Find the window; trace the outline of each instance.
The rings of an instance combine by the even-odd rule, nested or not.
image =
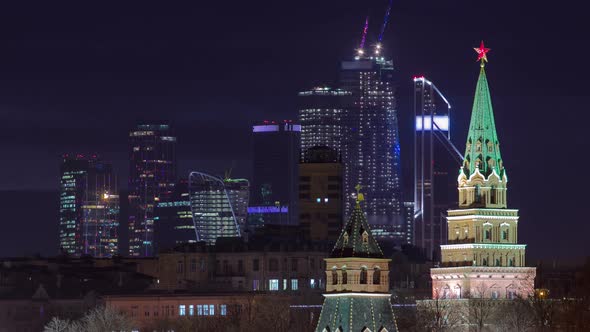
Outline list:
[[[491,240],[491,229],[487,228],[484,231],[484,239],[487,240]]]
[[[296,258],[292,258],[291,263],[291,271],[295,271],[294,272],[298,270],[298,259]]]
[[[179,315],[181,316],[185,316],[186,314],[186,306],[184,305],[179,305]]]
[[[510,229],[507,228],[503,229],[501,235],[502,233],[502,240],[508,241],[506,240],[508,240],[509,230]]]
[[[288,282],[287,279],[283,279],[283,290],[287,290],[288,284],[287,286]]]
[[[203,305],[197,305],[197,314],[198,316],[202,316],[204,314]]]
[[[200,260],[200,271],[203,272],[206,270],[206,265],[205,260],[206,259],[202,258]]]
[[[364,231],[362,234],[362,240],[363,244],[367,244],[368,242],[368,235],[367,231]]]
[[[255,291],[259,291],[260,289],[259,280],[255,279],[253,281],[253,285],[252,290]]]
[[[291,290],[298,290],[298,279],[291,279]]]
[[[253,271],[259,271],[259,259],[253,259]]]
[[[269,290],[272,291],[278,291],[279,289],[279,280],[277,279],[270,279],[269,282]]]
[[[510,258],[509,260],[509,264],[507,264],[511,267],[514,267],[514,258]]]
[[[367,270],[366,268],[362,268],[361,270],[360,277],[360,284],[367,284]]]
[[[495,266],[501,266],[501,260],[500,258],[496,258],[495,262]]]
[[[342,270],[342,284],[347,284],[347,274],[346,270]]]
[[[376,267],[374,270],[373,277],[373,284],[377,284],[376,285],[380,284],[381,275],[380,274],[380,269]]]
[[[227,305],[223,304],[221,305],[220,306],[220,315],[225,316],[227,315]]]
[[[315,279],[310,279],[310,288],[314,289],[316,287],[316,283]]]
[[[508,289],[507,292],[507,298],[510,299],[515,299],[517,296],[516,290],[512,289]]]
[[[483,266],[487,266],[488,265],[488,261],[487,258],[483,258],[482,260],[482,264]]]
[[[333,269],[332,272],[332,284],[334,285],[338,284],[338,275],[336,269]]]
[[[189,315],[192,316],[194,315],[194,305],[189,305]]]
[[[273,271],[274,272],[278,271],[279,267],[278,260],[276,259],[269,259],[269,271]]]
[[[192,258],[194,259],[191,259],[190,266],[190,272],[196,272],[197,268],[197,263],[196,259]]]
[[[491,292],[491,298],[494,299],[498,299],[499,297],[499,291],[495,289],[494,288]]]
[[[209,305],[203,305],[203,315],[205,316],[209,316]]]
[[[184,263],[182,261],[178,261],[177,263],[177,267],[176,272],[179,273],[183,273],[184,269]]]
[[[215,309],[214,311],[215,306],[211,304],[210,306],[209,304],[209,315],[213,316],[214,314],[215,316]]]
[[[225,273],[229,273],[230,270],[228,261],[227,260],[223,260],[223,272]]]
[[[497,190],[493,185],[490,190],[490,200],[491,204],[497,204],[497,198],[496,192]]]
[[[454,297],[457,298],[461,298],[461,287],[457,285],[454,288]]]

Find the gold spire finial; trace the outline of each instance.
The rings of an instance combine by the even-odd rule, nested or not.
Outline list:
[[[357,192],[356,203],[358,204],[362,201],[364,201],[364,196],[360,191],[362,187],[360,184],[357,184],[355,187],[355,188]]]

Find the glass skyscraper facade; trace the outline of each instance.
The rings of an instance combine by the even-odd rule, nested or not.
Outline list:
[[[248,214],[248,208],[250,193],[250,185],[248,179],[234,179],[225,177],[223,181],[227,193],[237,222],[241,233],[246,229],[246,225]]]
[[[274,214],[259,213],[261,218],[257,219],[258,226],[266,223],[297,224],[298,188],[298,164],[300,153],[300,139],[301,125],[294,123],[290,119],[281,121],[263,121],[253,126],[253,181],[251,182],[250,211],[258,210],[265,212],[276,208],[279,212],[284,211],[284,216],[282,212],[277,219]]]
[[[192,217],[189,192],[187,179],[182,179],[176,183],[172,195],[165,200],[156,202],[154,222],[155,226],[155,246],[157,251],[172,249],[176,246],[185,243],[192,243],[196,242],[196,232]]]
[[[189,186],[190,202],[196,234],[197,241],[204,241],[211,245],[214,244],[219,237],[237,237],[241,236],[239,225],[232,204],[232,199],[226,187],[226,183],[223,179],[207,174],[200,172],[191,172],[189,178]]]
[[[117,192],[117,179],[110,164],[102,162],[95,156],[86,156],[79,154],[74,156],[64,155],[61,165],[59,235],[60,251],[74,256],[89,255],[96,257],[110,257],[118,253],[118,239],[117,235],[119,211],[119,196]]]
[[[155,255],[154,244],[154,210],[156,203],[166,201],[172,193],[176,180],[176,139],[168,125],[158,124],[144,124],[137,127],[129,133],[130,162],[129,183],[129,255],[139,257],[148,257]]]
[[[432,82],[421,75],[413,78],[414,88],[414,113],[415,117],[414,144],[414,203],[415,209],[414,232],[414,244],[421,249],[426,257],[432,260],[440,260],[440,245],[446,244],[447,233],[446,212],[451,205],[456,177],[450,176],[448,170],[459,167],[461,163],[461,155],[457,152],[457,161],[453,160],[453,147],[450,142],[450,106],[445,98]]]
[[[307,150],[311,148],[321,146],[330,148],[336,151],[337,155],[341,155],[341,143],[344,130],[344,121],[345,110],[343,106],[347,103],[346,97],[351,97],[352,93],[339,89],[333,89],[329,87],[318,87],[311,90],[299,92],[298,96],[299,112],[299,122],[301,125],[301,160],[305,160]]]
[[[394,241],[401,244],[406,242],[401,191],[401,177],[400,152],[397,115],[392,61],[379,56],[376,49],[375,56],[364,55],[360,54],[350,61],[343,61],[341,65],[340,87],[353,94],[346,105],[345,126],[342,144],[342,159],[345,166],[344,182],[345,192],[345,208],[347,215],[351,213],[356,184],[360,184],[365,198],[365,211],[373,233],[378,239]]]

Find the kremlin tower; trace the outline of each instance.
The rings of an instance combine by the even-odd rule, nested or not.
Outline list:
[[[390,300],[391,295],[389,291],[389,267],[390,259],[385,259],[381,250],[370,229],[364,213],[361,208],[360,204],[364,199],[363,194],[358,193],[355,206],[329,257],[325,259],[326,265],[326,288],[325,299],[315,332],[389,332],[398,331]],[[360,192],[360,185],[355,188]]]
[[[525,244],[518,244],[518,209],[507,209],[507,174],[500,152],[500,144],[496,130],[490,94],[485,71],[486,53],[489,51],[482,42],[480,47],[475,49],[481,62],[480,72],[476,88],[463,165],[459,172],[458,179],[459,204],[458,209],[448,211],[448,245],[441,245],[441,267],[431,269],[433,298],[463,298],[467,297],[488,298],[504,298],[527,297],[533,293],[536,269],[525,265]]]

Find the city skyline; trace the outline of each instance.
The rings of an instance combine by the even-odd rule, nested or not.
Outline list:
[[[24,62],[15,60],[20,44],[7,37],[8,51],[2,62],[14,64],[14,68],[5,67],[0,90],[4,101],[0,106],[0,118],[13,126],[4,131],[7,139],[1,147],[12,157],[0,178],[0,190],[56,190],[59,174],[56,162],[63,151],[97,152],[112,162],[119,178],[119,188],[127,183],[125,134],[144,116],[150,120],[164,120],[157,110],[166,110],[165,115],[177,129],[179,140],[188,142],[179,153],[179,174],[187,174],[190,169],[216,170],[217,174],[235,165],[234,172],[238,177],[250,177],[249,157],[242,142],[229,146],[247,136],[252,121],[267,118],[295,118],[297,93],[325,81],[336,81],[338,60],[351,55],[359,38],[364,16],[344,6],[334,6],[335,13],[344,13],[342,22],[320,31],[314,40],[310,31],[303,29],[300,36],[294,37],[295,32],[280,24],[277,34],[288,31],[275,47],[295,53],[284,56],[300,68],[307,64],[307,69],[279,87],[271,87],[272,94],[259,90],[259,96],[251,95],[264,84],[256,80],[252,87],[244,87],[242,75],[249,76],[253,74],[241,67],[233,68],[238,74],[222,73],[218,76],[210,69],[200,78],[199,71],[214,52],[194,45],[180,47],[179,36],[171,37],[174,55],[161,55],[162,45],[142,45],[140,37],[137,44],[125,49],[124,55],[129,58],[113,70],[101,71],[101,67],[83,66],[80,62],[68,67],[61,59],[51,71],[48,60],[55,58],[71,42],[75,50],[88,60],[93,52],[111,61],[118,44],[100,44],[102,33],[95,32],[92,46],[75,44],[81,39],[61,24],[42,35],[39,25],[33,25],[26,40],[34,40],[25,50],[51,50],[45,60],[24,67]],[[474,26],[479,8],[463,9],[454,15],[464,18],[438,31],[431,31],[427,39],[420,29],[414,32],[425,43],[413,45],[404,30],[420,18],[418,8],[408,4],[400,4],[393,7],[391,24],[386,33],[384,42],[385,52],[390,52],[400,73],[400,83],[409,85],[412,74],[425,74],[439,85],[457,108],[452,126],[458,130],[455,143],[461,150],[468,123],[470,87],[466,82],[475,77],[470,71],[471,48],[484,39],[494,51],[493,76],[497,122],[502,123],[502,137],[511,144],[502,146],[505,159],[511,161],[511,193],[523,192],[542,175],[541,170],[523,166],[526,154],[540,155],[552,150],[550,161],[555,166],[587,144],[575,138],[585,117],[575,121],[582,103],[583,87],[566,85],[568,75],[583,75],[584,68],[570,67],[556,51],[543,49],[536,58],[525,54],[524,49],[539,44],[550,27],[543,27],[526,17],[523,23],[517,22],[517,14],[503,14],[500,9],[488,9],[488,15],[507,19],[505,29],[483,25],[474,30],[440,42],[437,37]],[[524,219],[531,221],[523,227],[523,239],[535,257],[567,256],[571,235],[565,230],[579,226],[578,237],[587,232],[589,226],[577,221],[582,214],[582,197],[549,197],[512,194],[511,203],[520,208]],[[259,69],[266,66],[265,60],[256,60],[265,48],[261,46],[275,35],[269,32],[238,42],[226,36],[229,28],[221,34],[233,42],[224,50],[236,48],[248,63]],[[234,117],[225,127],[230,133],[226,142],[210,147],[197,143],[213,134],[211,127],[224,121],[226,116]],[[177,57],[179,50],[189,50],[179,65],[157,66],[152,72],[139,74],[142,66],[152,62]],[[397,98],[406,100],[407,105],[398,107],[406,118],[399,122],[403,145],[409,151],[406,138],[410,96],[401,94]],[[535,232],[557,232],[557,251],[543,248],[542,236],[535,238]],[[134,53],[143,48],[153,51],[136,66],[125,68]],[[301,53],[295,49],[305,43],[310,42],[310,49],[324,50],[294,61]],[[321,5],[317,13],[310,13],[312,26],[329,13],[328,5]],[[246,92],[233,94],[222,81],[225,76]],[[547,179],[557,192],[567,192],[571,187],[554,179]],[[274,76],[268,69],[262,68],[260,81],[270,82]],[[136,87],[126,88],[120,83],[106,89],[101,82],[120,81]],[[532,143],[551,130],[557,131],[543,144]],[[510,41],[509,29],[529,23]],[[109,128],[114,116],[127,108],[128,112]],[[251,37],[263,30],[260,23],[253,23]],[[441,8],[428,2],[423,5],[431,12]],[[533,208],[541,203],[550,210],[541,213]],[[565,225],[556,230],[551,226],[557,218]],[[558,74],[554,66],[542,66],[555,63],[565,66]],[[132,38],[130,23],[120,23]],[[523,15],[526,5],[518,4],[516,12]],[[555,43],[563,46],[576,38],[572,37]],[[457,7],[451,6],[440,14],[452,14]],[[165,42],[173,29],[156,39]],[[544,17],[548,14],[537,8],[529,8]],[[571,110],[552,117],[553,110]],[[289,68],[281,73],[294,74],[298,69]],[[335,35],[334,41],[323,42],[329,34]],[[248,53],[249,41],[257,52]],[[214,48],[229,40],[220,38]],[[9,32],[22,30],[22,26],[16,25]],[[176,82],[165,90],[164,82]],[[209,98],[203,97],[213,90],[218,91]],[[219,101],[227,95],[235,97],[227,101]],[[114,33],[115,27],[107,28],[105,33]],[[435,17],[428,27],[442,20]],[[295,23],[295,18],[287,18],[287,24]],[[41,92],[31,100],[26,100],[37,91]],[[530,138],[519,139],[525,131]],[[96,19],[85,25],[89,30]],[[145,9],[154,18],[158,14]],[[59,39],[64,32],[69,39]],[[324,67],[317,75],[311,72]],[[385,3],[374,6],[381,10]],[[379,27],[371,25],[369,32]],[[272,57],[270,63],[280,62]],[[192,56],[203,52],[202,57]],[[276,17],[271,23],[278,24]]]

